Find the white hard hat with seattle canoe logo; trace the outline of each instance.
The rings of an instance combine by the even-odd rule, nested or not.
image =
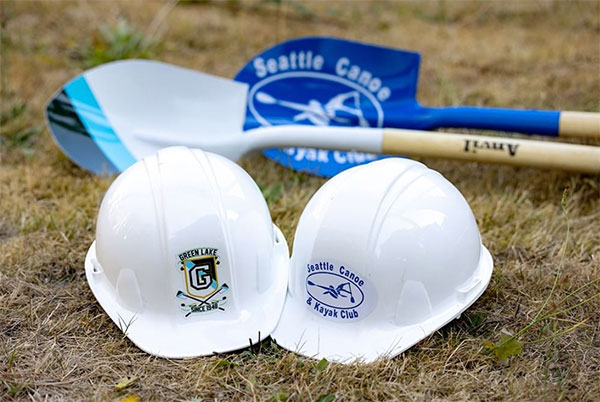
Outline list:
[[[492,273],[493,261],[487,249],[482,245],[477,225],[469,205],[457,189],[440,174],[415,161],[398,158],[390,158],[349,169],[332,178],[310,200],[300,219],[296,232],[290,267],[288,291],[282,316],[272,336],[284,348],[306,356],[350,363],[356,359],[369,362],[381,357],[392,357],[407,349],[459,316],[485,291]]]

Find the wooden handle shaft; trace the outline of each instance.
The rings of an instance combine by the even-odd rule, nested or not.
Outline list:
[[[570,112],[566,111],[560,113],[559,124],[559,136],[574,136],[579,137],[600,138],[600,113],[580,112]]]
[[[384,129],[382,148],[383,153],[422,157],[435,157],[452,159],[507,164],[509,165],[556,169],[590,173],[600,174],[600,147],[541,141],[513,139],[509,138],[459,134],[428,132],[398,129]]]

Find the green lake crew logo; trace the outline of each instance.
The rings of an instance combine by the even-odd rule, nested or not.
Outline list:
[[[178,255],[179,260],[178,265],[179,271],[183,274],[183,278],[185,285],[185,290],[178,290],[176,296],[181,301],[180,306],[182,311],[186,312],[186,317],[196,313],[204,313],[218,310],[223,311],[226,309],[222,306],[226,303],[227,298],[226,294],[229,289],[228,285],[224,283],[220,285],[218,277],[218,267],[220,263],[218,249],[205,247],[203,248],[197,248],[183,252]]]

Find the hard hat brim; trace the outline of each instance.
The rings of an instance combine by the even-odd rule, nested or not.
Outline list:
[[[432,317],[424,322],[409,326],[398,326],[392,322],[374,325],[368,322],[368,317],[360,323],[337,323],[324,320],[314,313],[296,298],[287,297],[280,320],[271,335],[279,345],[286,349],[307,357],[322,359],[344,363],[350,363],[356,360],[366,363],[374,361],[380,358],[397,356],[459,316],[480,297],[487,287],[491,278],[493,267],[493,260],[487,249],[482,244],[479,264],[474,275],[475,284],[462,299],[453,300],[443,312]]]
[[[114,322],[136,346],[145,352],[161,357],[172,358],[188,358],[228,352],[244,348],[261,341],[270,335],[277,323],[283,307],[287,285],[289,261],[289,251],[285,240],[274,244],[272,262],[275,266],[273,270],[276,274],[268,290],[261,293],[254,303],[245,305],[234,318],[225,320],[214,317],[192,322],[182,323],[176,319],[149,311],[136,312],[126,308],[120,304],[114,287],[103,273],[95,271],[93,261],[96,257],[96,242],[92,243],[85,260],[86,277],[91,290],[101,306]],[[277,238],[284,239],[283,233],[273,224]]]

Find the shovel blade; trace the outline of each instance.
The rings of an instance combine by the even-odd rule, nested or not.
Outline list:
[[[99,175],[118,173],[136,161],[167,145],[180,145],[193,146],[209,138],[223,139],[240,134],[245,116],[247,85],[163,63],[143,60],[127,60],[105,64],[88,71],[71,81],[52,98],[47,107],[47,119],[52,135],[65,154],[81,167]]]
[[[235,80],[249,84],[248,102],[244,130],[264,126],[286,124],[304,124],[322,126],[347,126],[380,127],[389,126],[388,121],[403,111],[407,116],[416,115],[419,106],[415,99],[417,88],[420,57],[418,53],[323,37],[309,37],[284,42],[268,49],[255,57],[236,75]],[[353,152],[338,152],[323,150],[289,148],[265,150],[265,155],[287,167],[327,177],[353,166],[381,158],[385,156]]]

